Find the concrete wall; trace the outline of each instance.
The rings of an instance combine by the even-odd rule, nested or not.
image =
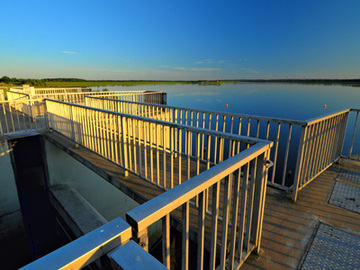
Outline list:
[[[74,188],[107,220],[110,221],[117,217],[121,217],[125,219],[125,213],[139,205],[139,204],[109,183],[78,161],[48,141],[44,139],[46,158],[49,175],[49,185],[67,185]]]
[[[2,239],[5,237],[11,237],[23,232],[23,220],[15,178],[10,156],[11,149],[8,148],[8,141],[0,141],[0,238]]]

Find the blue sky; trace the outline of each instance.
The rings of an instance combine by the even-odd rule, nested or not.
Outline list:
[[[0,67],[0,76],[31,78],[74,77],[87,79],[152,80],[179,80],[277,78],[360,78],[360,0],[345,1],[318,0],[256,1],[245,0],[231,1],[186,1],[107,0],[99,1],[87,0],[15,1],[3,1],[1,10]]]

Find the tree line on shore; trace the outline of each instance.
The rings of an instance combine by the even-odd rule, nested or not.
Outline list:
[[[36,87],[56,87],[79,86],[84,87],[88,86],[107,85],[123,85],[154,84],[162,84],[167,83],[171,84],[175,83],[186,84],[193,84],[210,85],[214,84],[219,85],[225,83],[285,83],[308,84],[335,84],[356,86],[360,86],[360,79],[270,79],[272,80],[264,79],[251,79],[229,80],[200,80],[184,81],[140,80],[88,80],[77,78],[53,78],[35,79],[11,78],[7,76],[2,76],[0,79],[0,83],[7,85],[6,86],[27,84]]]

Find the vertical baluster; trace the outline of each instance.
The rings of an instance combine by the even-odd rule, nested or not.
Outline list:
[[[153,182],[153,158],[154,160],[153,151],[153,146],[154,132],[153,123],[150,123],[149,130],[149,135],[150,135],[149,139],[150,145],[150,176],[150,181]]]
[[[192,146],[189,142],[186,146],[187,150],[187,179],[188,181],[191,177],[190,173],[191,171],[191,159],[190,161],[191,154],[191,150]],[[192,135],[190,131],[186,131],[186,135],[187,141],[188,142],[192,141],[190,140],[190,136]]]
[[[235,173],[236,178],[235,179],[234,193],[233,200],[233,206],[231,210],[231,223],[232,221],[231,232],[230,241],[231,241],[230,245],[229,262],[229,269],[233,269],[234,268],[234,264],[237,234],[238,222],[238,213],[240,194],[241,169],[240,167]],[[239,230],[239,234],[243,231]],[[240,226],[239,229],[241,229]],[[235,144],[234,147],[235,149]]]
[[[251,231],[252,229],[251,225],[253,213],[254,197],[255,187],[256,171],[257,158],[254,159],[256,160],[252,160],[251,163],[250,168],[251,172],[250,179],[251,177],[250,186],[251,184],[250,190],[248,206],[247,216],[246,221],[247,219],[246,233],[245,242],[246,254],[250,252]]]
[[[187,202],[183,204],[182,209],[182,268],[183,270],[187,270],[188,269],[189,261],[189,201],[187,201]]]
[[[178,175],[179,174],[178,184],[179,186],[182,182],[182,131],[179,127],[178,132],[179,145],[178,148],[179,151],[178,156],[179,167],[179,171]]]
[[[170,130],[170,168],[171,173],[170,184],[170,188],[171,190],[174,186],[174,138],[175,136],[174,131],[174,127],[171,127]]]
[[[284,161],[284,165],[282,179],[282,186],[285,186],[285,180],[287,172],[287,166],[289,153],[291,137],[292,133],[292,124],[289,124],[289,129],[287,143],[286,148]]]
[[[136,137],[137,121],[135,119],[131,119],[132,127],[132,133],[133,141],[132,139],[133,147],[133,154],[134,172],[135,174],[138,173],[138,164],[137,159],[136,142],[137,138]]]
[[[155,140],[156,150],[156,182],[157,186],[160,186],[160,152],[159,154],[160,148],[159,150],[160,146],[160,125],[156,124],[155,123],[155,128],[156,136]]]
[[[350,159],[352,154],[353,148],[355,137],[357,126],[359,115],[359,111],[357,111],[355,120],[354,125],[354,126],[351,142],[349,152],[349,157]]]
[[[281,124],[282,123],[278,122],[278,125],[276,133],[275,147],[274,156],[274,163],[272,175],[271,179],[271,183],[273,183],[274,185],[275,180],[275,176],[277,165],[277,161],[279,146],[280,136],[280,132]]]
[[[219,182],[217,182],[213,185],[212,204],[212,218],[211,229],[210,250],[210,269],[215,270],[216,264],[216,256],[217,236],[217,231],[219,212],[219,199],[220,187]]]
[[[203,270],[204,255],[204,251],[205,247],[204,248],[205,228],[205,214],[206,210],[205,199],[205,192],[201,192],[198,197],[199,197],[198,219],[198,227],[197,248],[197,269],[202,270]]]
[[[228,240],[227,242],[229,219],[230,203],[231,197],[232,177],[231,178],[232,173],[226,177],[225,178],[224,196],[223,207],[223,212],[222,233],[222,238],[221,236],[222,241],[221,245],[220,262],[220,267],[221,269],[225,269],[226,258],[227,252],[227,248]]]
[[[168,138],[169,137],[166,132],[166,127],[164,126],[162,126],[162,130],[163,142],[162,141],[163,147],[163,178],[164,184],[163,184],[165,191],[167,187],[166,178],[167,174],[166,173],[166,146],[165,148],[166,142],[166,138]]]
[[[169,270],[170,268],[170,214],[166,214],[162,219],[162,243],[163,259],[163,263]]]
[[[147,152],[147,136],[149,128],[149,123],[144,121],[143,122],[143,131],[144,149],[144,171],[145,179],[148,179],[148,169]]]

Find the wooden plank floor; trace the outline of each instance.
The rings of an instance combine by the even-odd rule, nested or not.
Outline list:
[[[352,162],[345,160],[341,160],[340,165],[335,165],[327,170],[302,190],[300,191],[297,202],[295,203],[286,198],[283,193],[273,189],[268,188],[266,203],[261,247],[262,251],[260,255],[251,255],[241,269],[297,269],[301,263],[303,257],[311,241],[319,222],[324,222],[346,232],[360,236],[360,214],[329,204],[328,200],[333,188],[340,167],[348,168],[359,171],[360,167],[360,163]]]

